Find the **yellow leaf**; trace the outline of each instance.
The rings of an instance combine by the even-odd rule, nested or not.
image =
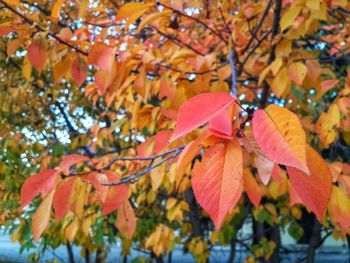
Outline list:
[[[75,236],[77,232],[79,227],[79,223],[77,219],[74,219],[68,226],[65,231],[65,238],[69,241],[73,241]]]
[[[61,9],[64,3],[64,0],[56,0],[51,13],[51,17],[55,20],[57,20],[59,16]]]
[[[25,77],[27,81],[29,81],[31,77],[32,67],[31,63],[30,63],[28,58],[26,56],[23,61],[22,72],[23,76]]]
[[[271,90],[275,93],[276,97],[280,98],[284,94],[288,93],[289,90],[291,85],[291,82],[288,76],[287,69],[286,67],[282,67],[282,69],[281,69],[273,80],[271,84]]]
[[[278,164],[294,167],[303,171],[307,174],[310,175],[306,160],[306,136],[299,119],[294,113],[285,108],[274,105],[270,105],[264,110],[259,110],[254,113],[252,124],[254,136],[258,144],[266,156],[274,162]]]
[[[270,71],[271,67],[271,65],[270,65],[265,68],[264,69],[259,76],[258,85],[259,86],[260,86],[262,82],[263,82],[267,75]]]
[[[37,242],[47,226],[50,220],[50,218],[52,203],[54,194],[54,190],[52,190],[43,200],[42,202],[33,215],[32,220],[32,231],[35,243],[36,242]]]
[[[5,0],[6,3],[13,6],[20,7],[21,9],[22,6],[20,0]]]
[[[311,9],[315,10],[319,10],[320,8],[320,0],[307,0],[306,2],[306,6]]]
[[[280,69],[283,64],[283,62],[282,58],[278,58],[276,59],[271,63],[270,68],[271,66],[271,72],[273,73],[274,77]]]
[[[165,170],[165,166],[159,166],[152,170],[150,174],[151,178],[152,190],[155,191],[158,189],[162,182],[165,174],[164,168]]]
[[[301,6],[297,5],[292,7],[291,7],[286,10],[288,11],[284,13],[281,19],[280,24],[281,30],[282,32],[290,26],[293,25],[295,20],[299,14],[302,8]]]
[[[87,184],[83,182],[79,177],[76,182],[74,196],[75,196],[75,200],[73,202],[73,207],[72,209],[77,217],[80,219],[83,217],[84,207],[87,194]]]
[[[129,25],[133,23],[147,11],[153,4],[149,4],[136,2],[132,2],[123,5],[118,12],[116,18],[116,20],[120,20],[127,19],[127,22],[125,26],[126,30],[129,26]]]
[[[337,133],[336,128],[340,127],[340,114],[339,109],[337,105],[332,105],[326,113],[321,113],[321,114],[316,124],[315,129],[316,127],[316,132],[319,134],[321,142],[324,147],[328,148],[329,145],[335,141],[337,137]]]
[[[293,62],[288,68],[288,75],[291,80],[296,84],[299,86],[301,86],[306,76],[307,72],[307,68],[304,63],[300,62]]]
[[[70,76],[72,64],[73,62],[71,56],[67,55],[59,62],[53,67],[53,74],[55,82],[59,83],[64,77],[68,80],[70,79]]]

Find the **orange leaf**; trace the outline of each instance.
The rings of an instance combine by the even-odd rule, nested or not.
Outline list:
[[[55,191],[51,191],[43,200],[42,202],[35,212],[32,217],[32,232],[34,239],[35,242],[37,242],[47,226],[50,220],[50,218],[52,203],[54,192]]]
[[[229,110],[225,110],[210,120],[209,121],[209,129],[212,129],[221,133],[227,136],[231,137],[232,135],[232,119],[231,119]]]
[[[55,184],[55,182],[58,176],[59,171],[55,170],[48,170],[37,174],[35,174],[28,178],[24,183],[21,189],[21,208],[22,208],[28,204],[31,203],[32,199],[39,194],[43,195],[44,196],[52,190]]]
[[[242,165],[242,152],[238,141],[235,137],[229,143],[225,144],[220,143],[208,149],[205,153],[201,162],[196,161],[192,174],[192,187],[197,200],[213,221],[217,230],[220,228],[226,215],[233,210],[241,195],[243,188]]]
[[[41,42],[42,41],[33,41],[28,48],[28,58],[32,66],[39,72],[43,71],[45,68],[46,63],[48,58],[48,52],[44,46]]]
[[[212,119],[221,113],[230,106],[233,102],[232,96],[226,93],[220,92],[214,93],[203,93],[193,97],[180,106],[179,113],[177,121],[176,128],[169,142],[171,142],[188,133]]]
[[[253,131],[256,141],[266,156],[276,163],[297,168],[309,174],[309,171],[306,162],[306,140],[305,133],[298,118],[295,114],[284,108],[270,104],[265,110],[259,110],[254,113],[254,116],[252,121]]]
[[[333,188],[331,198],[329,203],[329,207],[328,207],[330,215],[333,220],[339,224],[342,229],[347,229],[350,225],[350,199],[339,187],[335,186],[333,186]]]
[[[153,154],[157,154],[161,152],[167,147],[168,143],[168,141],[172,133],[172,131],[168,130],[159,130],[158,133],[153,136],[149,137],[146,141],[140,144],[137,148],[138,156],[141,157],[148,157]],[[149,147],[152,142],[154,142],[153,147],[153,149],[149,149]]]
[[[65,156],[61,162],[60,161],[59,167],[64,174],[67,175],[69,174],[71,166],[72,166],[80,162],[86,161],[90,159],[89,158],[85,156],[74,154],[66,156]]]
[[[123,206],[118,209],[118,213],[115,225],[120,232],[128,239],[132,239],[132,237],[136,229],[137,218],[136,218],[133,210],[131,206],[129,201],[125,201],[122,205]]]
[[[117,209],[119,209],[122,205],[128,198],[128,187],[125,185],[120,185],[116,186],[113,186],[109,187],[106,199],[102,206],[102,215],[104,216],[112,212]],[[106,174],[108,178],[108,182],[113,182],[117,181],[121,178],[120,177],[110,172],[106,172],[105,174]]]
[[[57,187],[54,197],[53,201],[53,205],[55,212],[56,218],[58,221],[62,219],[66,214],[69,210],[70,204],[70,200],[73,188],[74,188],[76,180],[76,177],[69,180],[65,181]]]
[[[112,67],[115,59],[115,49],[106,45],[107,44],[101,43],[97,43],[89,50],[88,57],[88,63],[96,66],[105,71],[110,72],[112,71]]]
[[[254,177],[251,172],[247,169],[246,169],[244,173],[244,177],[245,187],[247,194],[250,200],[254,205],[256,207],[258,207],[261,201],[262,197],[262,195],[261,190],[259,185],[256,181]]]
[[[15,32],[15,29],[13,27],[7,26],[2,25],[1,27],[0,25],[0,37],[2,37],[9,34],[9,33],[14,32]]]
[[[331,194],[332,188],[332,178],[327,164],[322,158],[312,147],[308,146],[307,149],[307,162],[309,169],[311,173],[311,176],[306,175],[305,173],[299,170],[292,167],[287,167],[287,171],[291,181],[291,184],[298,194],[307,208],[314,212],[320,221],[327,206]]]
[[[99,198],[102,201],[100,202],[105,202],[107,196],[108,190],[108,186],[105,186],[102,184],[108,182],[108,179],[106,175],[102,173],[94,172],[92,172],[88,174],[84,179],[89,182],[93,185]]]
[[[87,75],[87,73],[86,73],[88,69],[87,65],[84,60],[78,57],[77,57],[73,63],[72,66],[72,71],[71,73],[77,85],[77,86],[81,86],[86,79]]]

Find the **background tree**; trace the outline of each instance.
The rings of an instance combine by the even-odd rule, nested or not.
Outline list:
[[[1,130],[1,219],[24,249],[32,248],[39,241],[40,254],[32,256],[35,261],[45,249],[65,244],[73,263],[72,243],[79,245],[88,263],[93,252],[97,261],[103,261],[108,252],[108,245],[121,239],[125,261],[132,247],[150,252],[149,257],[161,262],[167,254],[171,260],[171,252],[175,244],[192,253],[196,260],[206,262],[212,248],[217,245],[231,246],[228,262],[234,261],[236,244],[245,247],[249,253],[247,260],[278,262],[283,249],[279,231],[287,229],[291,237],[309,244],[306,260],[312,263],[317,249],[329,235],[339,238],[348,238],[350,217],[349,180],[350,107],[349,32],[350,7],[348,1],[201,1],[46,1],[0,0]],[[236,234],[246,222],[252,222],[253,234],[241,240]]]

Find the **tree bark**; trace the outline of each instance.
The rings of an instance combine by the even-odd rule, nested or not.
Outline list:
[[[314,218],[312,226],[312,235],[309,241],[309,244],[307,253],[307,257],[306,261],[307,263],[311,263],[315,262],[315,257],[316,249],[320,246],[321,242],[321,225],[318,221],[315,216],[313,216]]]
[[[193,236],[196,237],[203,237],[203,231],[200,213],[198,205],[193,192],[192,188],[191,188],[187,190],[184,195],[187,202],[190,208],[189,217],[190,215],[190,220],[192,227]]]
[[[73,252],[72,247],[69,241],[68,240],[66,246],[67,250],[69,259],[69,263],[75,263],[74,255]]]

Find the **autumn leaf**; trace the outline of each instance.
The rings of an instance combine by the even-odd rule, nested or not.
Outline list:
[[[56,21],[57,21],[63,4],[64,4],[64,0],[56,0],[52,10],[51,13],[51,17]]]
[[[336,140],[337,136],[337,129],[340,125],[340,114],[339,109],[336,105],[332,105],[328,110],[327,112],[322,112],[319,118],[316,123],[315,129],[318,134],[322,144],[325,148],[329,148],[327,147]]]
[[[62,182],[57,188],[53,199],[53,205],[55,212],[56,218],[58,221],[62,219],[67,213],[69,211],[71,199],[72,190],[74,189],[76,178],[72,178]]]
[[[74,80],[78,86],[81,86],[86,79],[87,75],[87,71],[88,69],[87,65],[84,60],[78,57],[74,60],[74,61],[72,65],[72,71],[71,73]]]
[[[306,161],[306,142],[305,133],[297,116],[288,110],[279,106],[271,105],[264,110],[259,110],[255,112],[252,121],[253,131],[256,141],[266,156],[276,163],[297,168],[309,174],[309,172]]]
[[[115,225],[120,232],[128,239],[132,239],[132,237],[134,233],[136,228],[137,218],[136,218],[132,207],[131,206],[129,201],[125,201],[122,205],[118,210],[118,213]]]
[[[104,203],[102,205],[102,215],[104,216],[110,213],[111,213],[117,209],[119,209],[128,198],[128,186],[124,185],[119,185],[117,186],[109,187],[106,199]],[[106,174],[108,178],[108,182],[113,182],[117,181],[121,178],[120,177],[111,173],[106,173]]]
[[[345,192],[338,187],[337,186],[333,186],[332,194],[328,207],[329,212],[334,222],[338,223],[341,227],[344,230],[349,228],[350,226],[350,199]]]
[[[113,64],[115,59],[115,49],[112,47],[110,47],[103,43],[97,43],[89,50],[88,59],[88,63],[97,66],[98,68],[103,70],[109,73],[111,73]]]
[[[33,175],[26,180],[21,189],[21,209],[30,203],[31,203],[32,199],[36,196],[40,194],[44,196],[50,192],[53,188],[58,177],[59,171],[55,170],[48,170],[43,172],[36,174]]]
[[[61,162],[60,161],[59,167],[62,172],[66,175],[68,175],[70,171],[71,166],[75,165],[81,162],[88,161],[89,159],[88,157],[80,155],[74,154],[66,156],[65,156]]]
[[[45,68],[47,62],[48,56],[48,52],[45,47],[42,41],[33,41],[28,48],[28,58],[31,64],[38,72],[42,72]]]
[[[226,136],[229,138],[232,136],[232,120],[230,114],[231,113],[227,110],[225,110],[213,118],[209,120],[209,130],[213,130]]]
[[[180,106],[179,111],[178,117],[175,130],[169,142],[171,142],[183,136],[217,116],[229,107],[233,102],[232,96],[226,93],[203,93],[193,97]]]
[[[219,229],[228,213],[231,212],[237,203],[241,195],[243,189],[242,164],[242,154],[238,139],[234,139],[226,144],[217,144],[206,151],[201,162],[197,161],[195,164],[192,174],[192,185],[195,196],[197,200],[213,221],[217,230]]]
[[[263,195],[262,193],[259,185],[252,174],[248,169],[245,169],[244,172],[244,181],[245,189],[250,200],[254,205],[256,207],[258,207],[261,201]]]
[[[34,239],[36,243],[38,242],[40,237],[46,228],[50,220],[50,217],[52,205],[53,195],[54,197],[54,191],[52,190],[43,200],[39,207],[36,210],[32,217],[32,231]]]
[[[314,212],[319,220],[322,220],[323,215],[326,208],[331,195],[332,185],[332,179],[330,171],[327,164],[317,152],[311,147],[307,145],[307,164],[310,171],[311,175],[309,176],[303,172],[298,169],[291,167],[287,167],[288,174],[290,178],[292,186],[298,194],[307,208]]]
[[[288,75],[291,80],[296,84],[299,86],[301,86],[306,76],[307,72],[307,68],[304,63],[300,62],[293,62],[288,68]]]

